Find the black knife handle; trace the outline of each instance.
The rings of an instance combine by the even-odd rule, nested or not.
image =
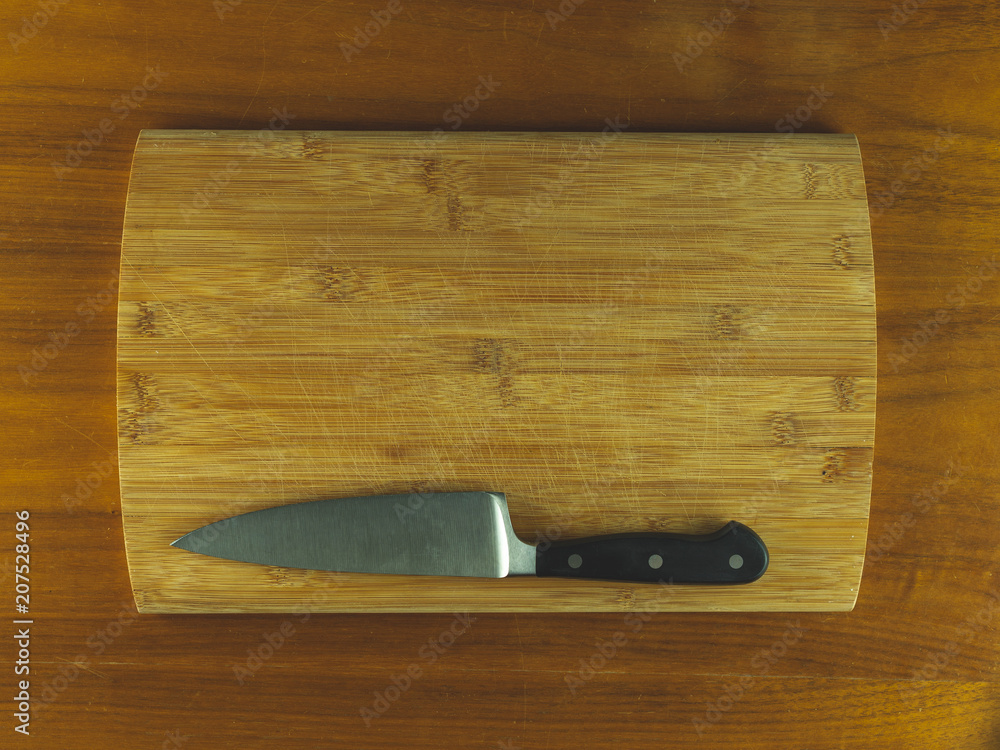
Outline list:
[[[758,535],[741,523],[731,521],[718,531],[703,535],[660,533],[631,533],[554,542],[536,551],[536,574],[540,577],[557,577],[635,582],[657,582],[693,584],[740,584],[755,581],[763,575],[768,565],[768,550]]]

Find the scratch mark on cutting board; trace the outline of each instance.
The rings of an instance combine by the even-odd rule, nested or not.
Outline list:
[[[174,326],[213,375],[218,382],[225,382],[201,353],[184,331],[162,300],[144,279],[127,257],[123,256],[123,261],[127,263],[136,277],[160,305]],[[187,381],[190,386],[234,433],[243,441],[247,442],[242,430],[235,427],[213,403],[193,382]],[[254,403],[252,397],[236,381],[231,381],[246,397],[250,403]]]

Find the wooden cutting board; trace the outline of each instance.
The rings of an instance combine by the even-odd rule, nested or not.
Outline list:
[[[118,336],[119,450],[124,535],[136,603],[142,612],[850,610],[857,597],[866,542],[875,410],[876,340],[873,268],[865,185],[857,140],[851,135],[794,135],[595,133],[205,132],[144,130],[137,142],[124,225]],[[496,580],[344,574],[269,567],[210,558],[168,546],[172,540],[204,524],[258,508],[332,497],[457,489],[505,491],[516,532],[526,541],[648,530],[705,533],[734,518],[753,527],[770,547],[771,566],[760,582],[736,587],[667,586],[526,578]]]

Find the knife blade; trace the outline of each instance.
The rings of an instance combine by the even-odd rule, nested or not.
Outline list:
[[[398,494],[310,501],[263,509],[229,517],[197,529],[172,542],[172,546],[214,557],[272,566],[359,573],[500,578],[524,575],[633,582],[657,582],[701,584],[737,584],[754,582],[765,573],[770,556],[761,538],[745,525],[732,520],[714,533],[699,535],[644,532],[552,541],[536,546],[524,542],[515,535],[504,493],[475,491]]]

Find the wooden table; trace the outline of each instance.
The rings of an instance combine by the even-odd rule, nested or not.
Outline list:
[[[996,748],[1000,742],[999,554],[996,365],[1000,350],[997,222],[1000,5],[985,3],[754,4],[585,2],[581,4],[341,3],[184,0],[151,6],[114,0],[13,0],[1,14],[0,88],[6,120],[0,217],[4,516],[9,524],[0,574],[8,594],[8,644],[27,627],[30,676],[4,669],[5,736],[15,735],[17,680],[30,679],[31,736],[3,740],[4,746],[160,748],[665,748]],[[141,128],[602,130],[611,121],[635,131],[854,132],[861,142],[871,202],[880,334],[878,414],[869,552],[857,608],[849,614],[381,615],[138,616],[133,612],[119,517],[115,443],[115,300],[124,199],[133,145]],[[30,612],[15,611],[15,511],[30,511]]]

